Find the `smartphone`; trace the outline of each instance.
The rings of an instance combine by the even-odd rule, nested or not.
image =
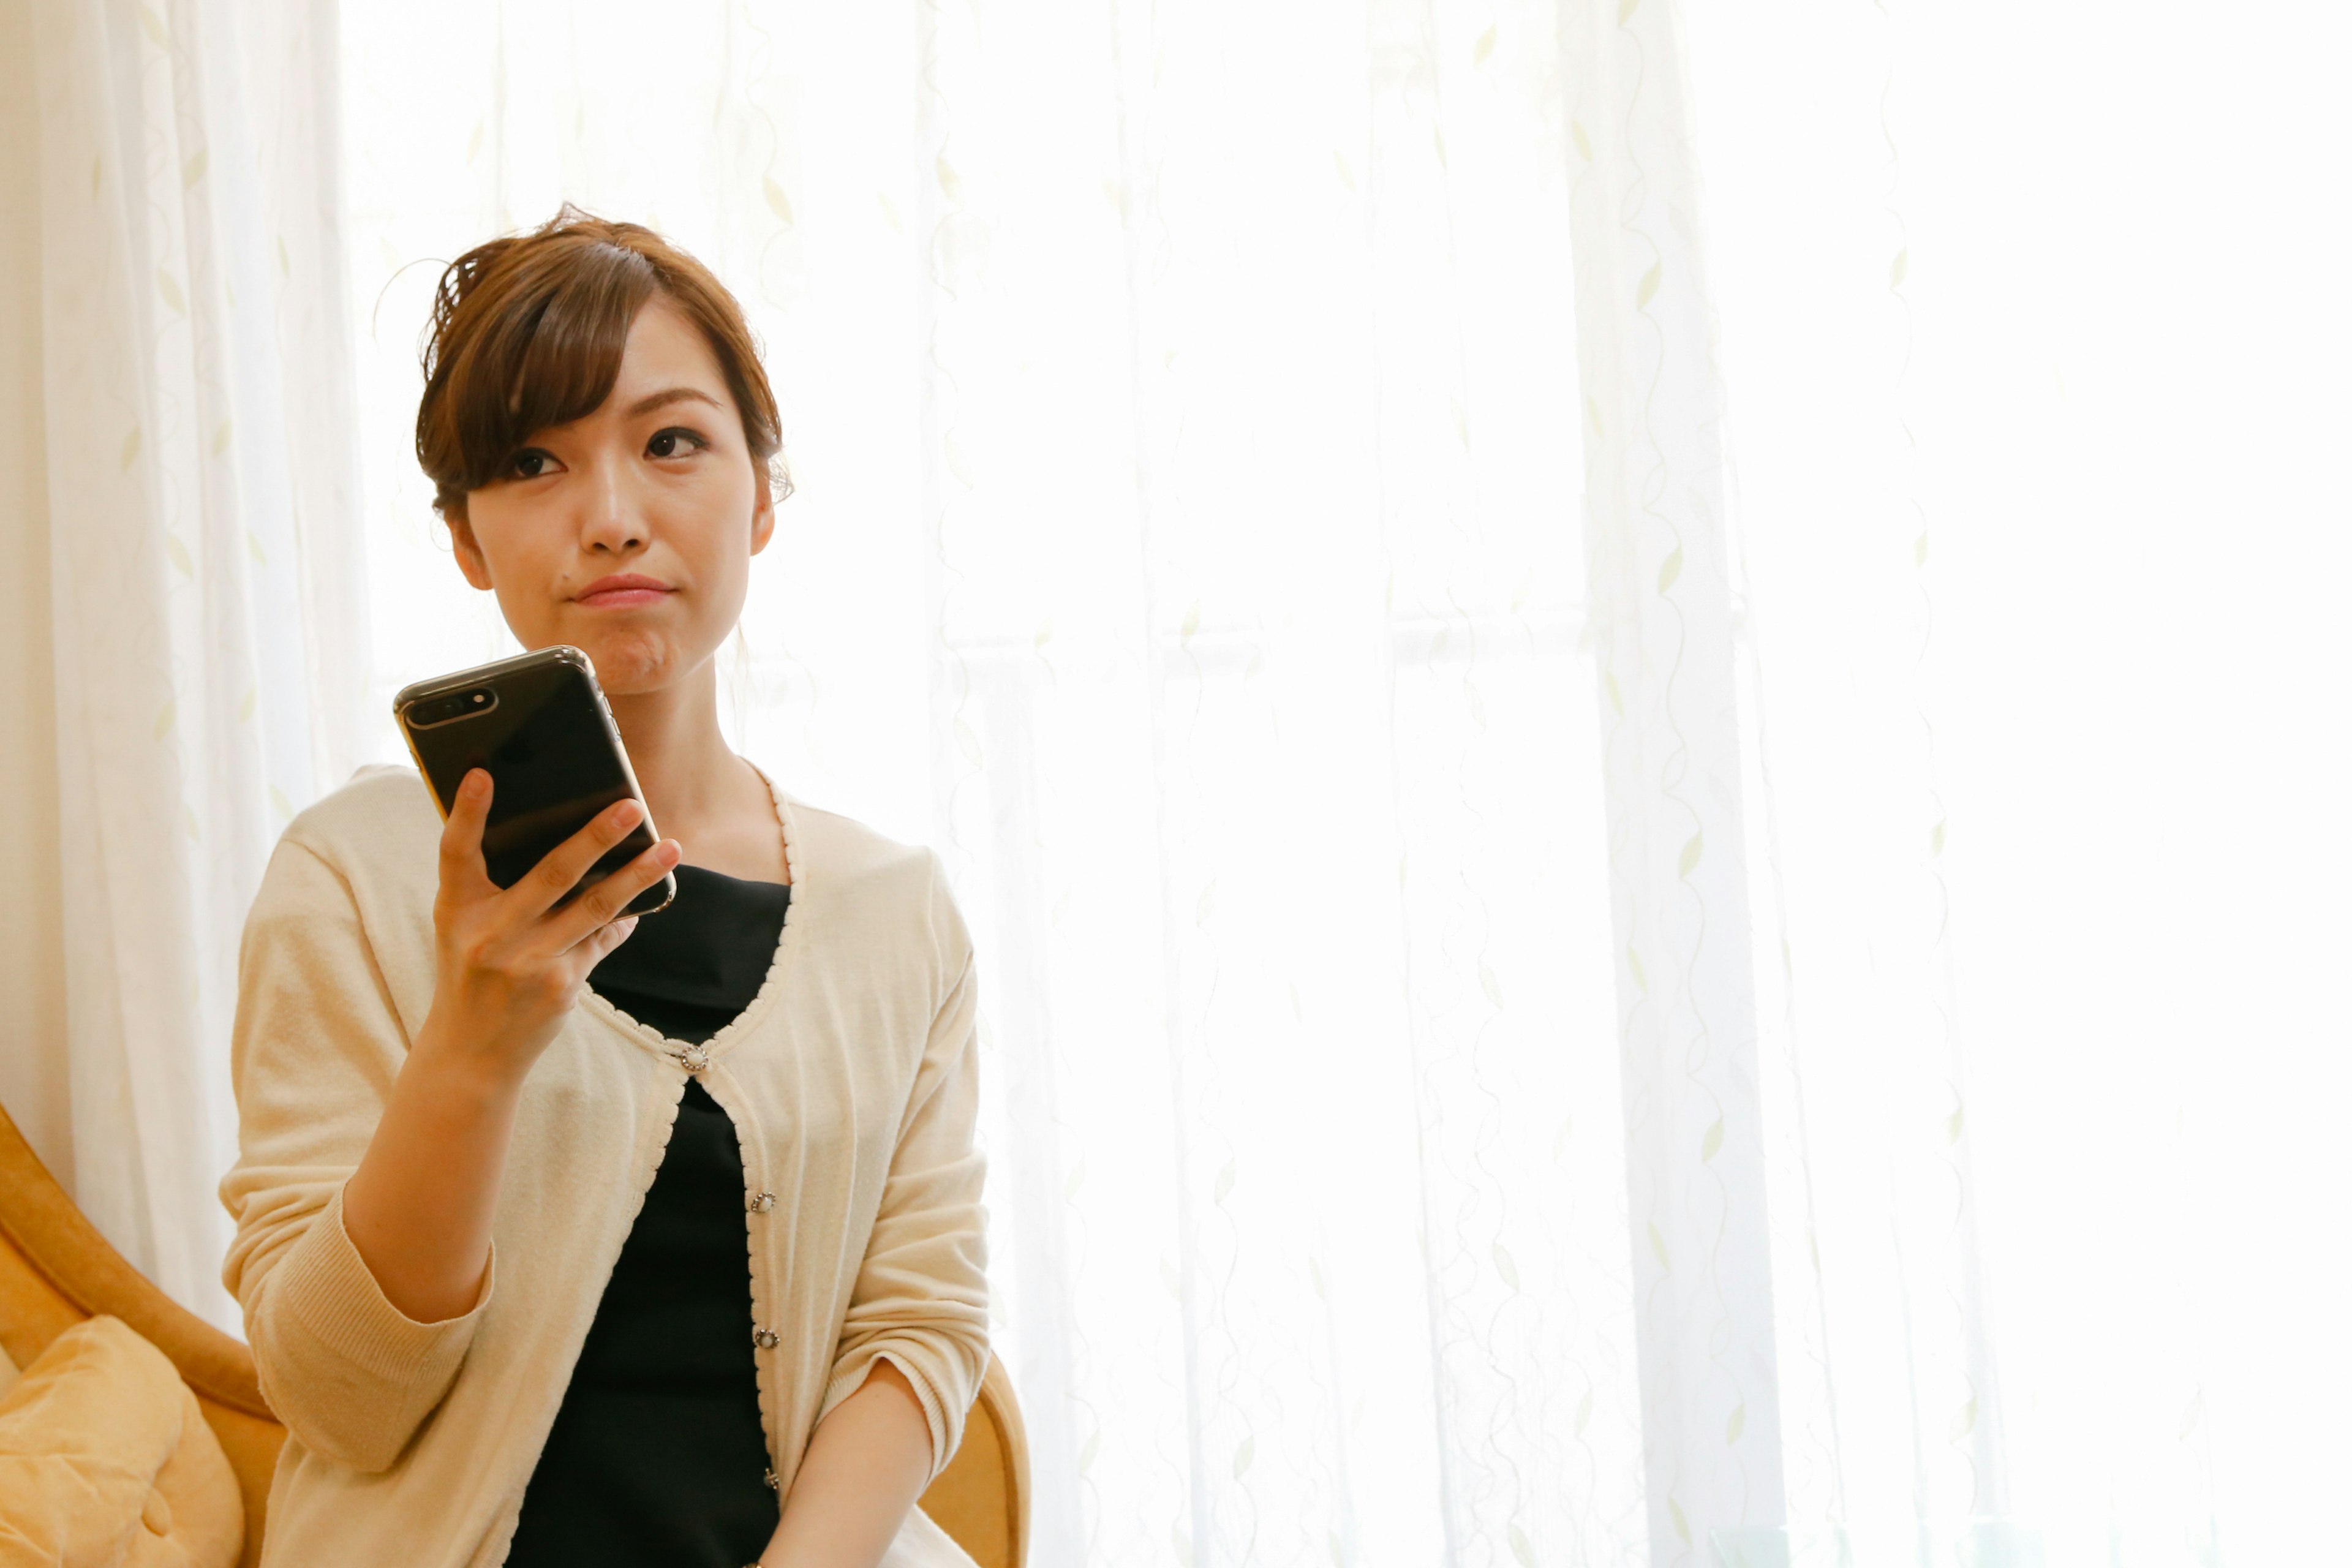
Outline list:
[[[445,819],[466,774],[478,766],[488,772],[495,786],[482,843],[488,874],[496,886],[510,887],[604,809],[627,797],[645,802],[589,658],[576,647],[560,645],[407,686],[394,697],[394,712],[405,741]],[[564,902],[619,869],[658,841],[648,809],[628,835],[592,866]],[[632,900],[625,912],[640,915],[663,909],[677,896],[676,878],[667,875]]]

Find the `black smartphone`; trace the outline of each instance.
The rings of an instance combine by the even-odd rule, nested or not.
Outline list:
[[[466,773],[478,766],[489,773],[495,787],[482,842],[488,877],[499,888],[510,887],[604,809],[627,797],[645,803],[588,656],[575,647],[560,645],[407,686],[395,696],[394,706],[404,737],[445,818]],[[658,841],[649,810],[625,837],[598,860],[564,901],[616,871]],[[677,894],[676,878],[667,875],[632,900],[625,912],[646,914],[665,908]]]

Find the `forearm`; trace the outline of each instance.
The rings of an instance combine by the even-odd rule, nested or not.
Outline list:
[[[488,1265],[493,1216],[521,1085],[445,1048],[429,1023],[403,1067],[367,1151],[344,1188],[343,1220],[351,1240],[387,1300],[412,1321],[433,1322],[461,1316],[477,1303]]]
[[[912,1386],[893,1363],[877,1361],[861,1386],[836,1406],[815,1429],[784,1505],[777,1531],[761,1559],[761,1568],[876,1568],[928,1482],[933,1459],[929,1426]]]

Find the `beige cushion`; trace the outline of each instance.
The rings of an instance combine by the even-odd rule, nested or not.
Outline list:
[[[218,1441],[167,1357],[117,1319],[101,1315],[60,1333],[0,1398],[0,1568],[233,1568],[243,1546],[244,1519],[238,1485]]]

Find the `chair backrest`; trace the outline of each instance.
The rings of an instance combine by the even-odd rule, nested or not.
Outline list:
[[[285,1432],[261,1397],[250,1349],[180,1306],[130,1265],[95,1228],[35,1154],[4,1109],[0,1109],[0,1347],[19,1367],[27,1366],[54,1338],[74,1323],[99,1314],[115,1315],[165,1352],[192,1389],[230,1460],[244,1495],[247,1526],[243,1568],[259,1562],[269,1484]],[[1008,1374],[992,1357],[957,1454],[923,1496],[920,1506],[983,1568],[1022,1568],[1025,1556],[1029,1485],[1024,1432]]]

